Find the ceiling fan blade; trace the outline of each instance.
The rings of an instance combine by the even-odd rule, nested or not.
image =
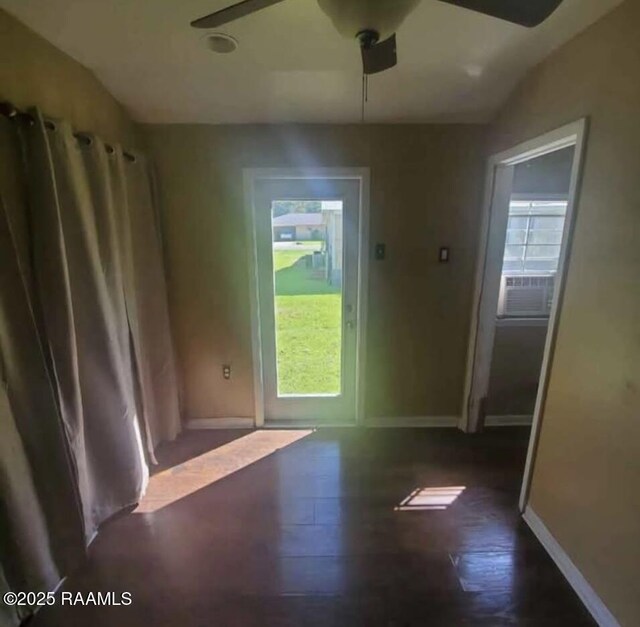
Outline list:
[[[244,0],[240,2],[218,11],[202,17],[191,22],[191,26],[195,28],[202,28],[204,29],[215,28],[276,4],[284,0]]]
[[[380,42],[370,46],[361,46],[362,57],[364,74],[374,74],[389,69],[397,64],[396,38],[395,33],[388,38]]]
[[[481,13],[527,27],[535,27],[545,21],[561,4],[562,0],[440,0],[447,3]]]

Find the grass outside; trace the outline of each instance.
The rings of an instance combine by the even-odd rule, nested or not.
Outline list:
[[[305,257],[321,249],[321,242],[306,242],[297,245],[293,243],[282,248],[274,247],[277,367],[278,371],[278,394],[328,394],[340,392],[341,366],[341,290],[328,284],[325,278],[314,275],[315,271],[305,263]]]

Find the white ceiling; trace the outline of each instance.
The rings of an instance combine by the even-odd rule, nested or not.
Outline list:
[[[139,121],[161,123],[175,122],[228,123],[265,122],[316,122],[339,123],[360,121],[361,67],[357,43],[340,37],[314,0],[290,0],[218,29],[239,39],[239,50],[226,56],[209,52],[201,39],[206,32],[190,28],[190,20],[234,3],[230,0],[0,0],[1,6],[91,70]],[[530,67],[620,3],[622,0],[566,0],[552,17],[539,28],[530,30],[433,0],[423,0],[398,31],[398,67],[369,79],[368,122],[481,121],[488,119]]]

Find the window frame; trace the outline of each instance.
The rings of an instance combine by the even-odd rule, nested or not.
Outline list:
[[[512,198],[509,207],[504,248],[502,274],[504,276],[523,276],[556,275],[562,251],[562,240],[566,222],[568,203],[568,198],[550,200],[546,198],[537,198],[518,199]],[[552,231],[560,234],[559,242],[555,244],[546,244],[534,243],[530,241],[532,232],[546,230]],[[533,218],[563,218],[562,229],[538,229],[532,228]],[[528,259],[540,261],[556,261],[554,270],[527,270],[526,265]],[[557,250],[557,256],[530,258],[527,253],[533,246],[537,247],[552,248]],[[525,231],[524,242],[510,244],[508,240],[510,231]],[[519,260],[514,258],[507,259],[507,247],[522,247],[522,256]],[[519,218],[526,219],[526,228],[520,229],[510,228],[509,224],[512,218]],[[527,213],[519,213],[513,212],[513,205],[518,202],[525,202],[530,205]],[[549,202],[557,205],[564,204],[564,213],[549,212]],[[507,262],[517,262],[521,265],[519,269],[504,269]],[[541,206],[536,210],[535,203],[546,203],[547,206]]]

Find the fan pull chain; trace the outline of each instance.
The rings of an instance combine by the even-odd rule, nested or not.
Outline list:
[[[365,103],[368,102],[368,78],[367,74],[363,73],[362,82],[362,90],[361,113],[361,122],[364,123],[365,121]]]

